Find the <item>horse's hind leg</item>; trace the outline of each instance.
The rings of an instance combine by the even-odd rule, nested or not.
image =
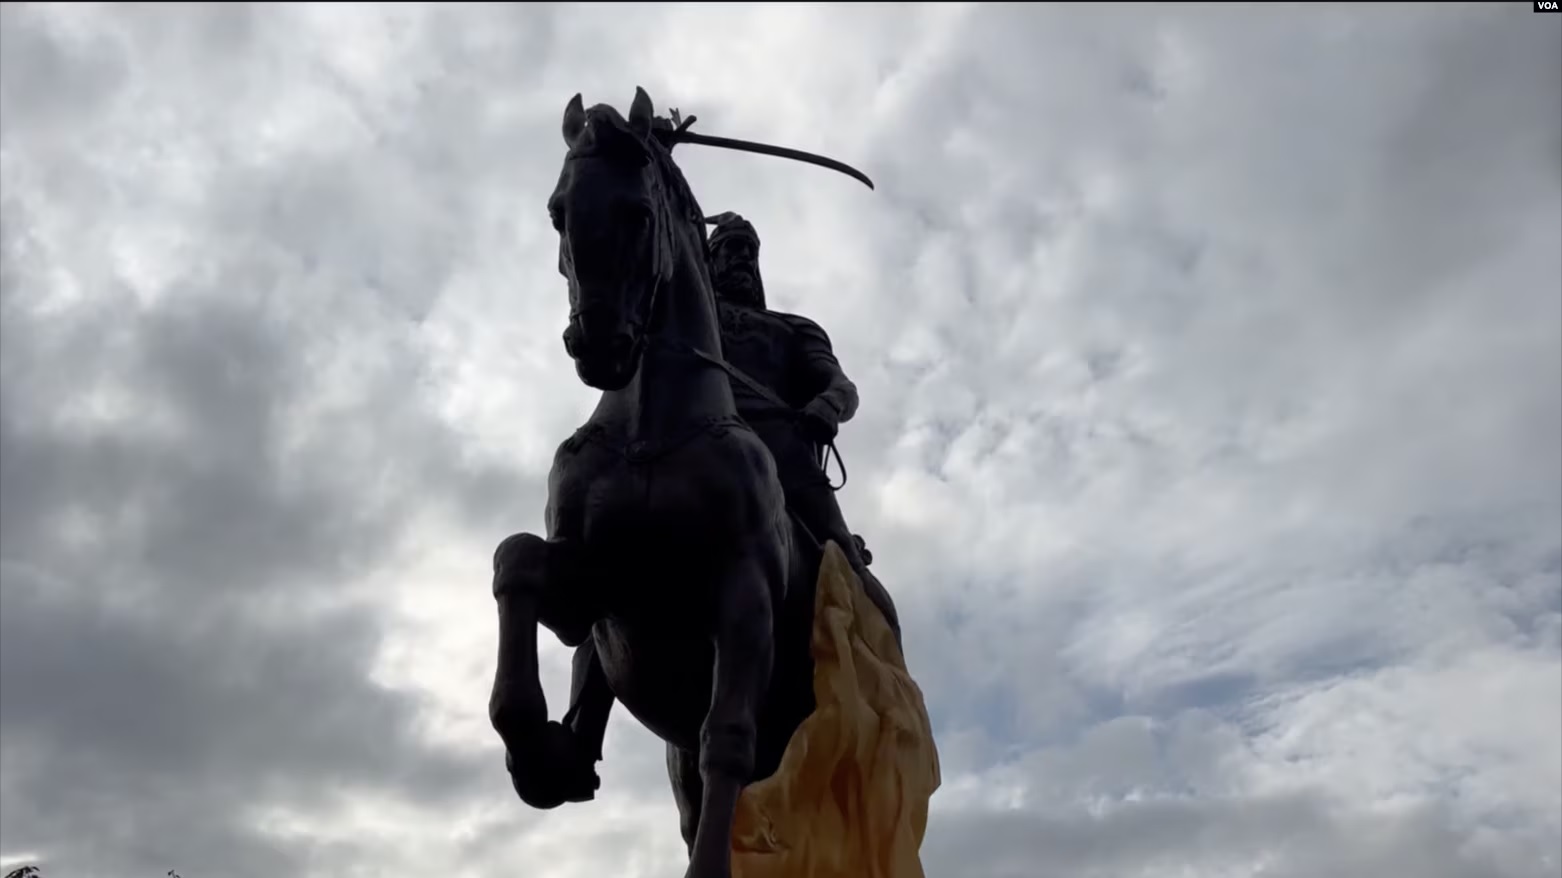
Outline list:
[[[699,771],[699,754],[668,742],[667,747],[667,767],[676,805],[679,811],[681,835],[692,858],[703,792],[703,785]]]
[[[710,708],[702,727],[698,767],[703,787],[687,878],[730,878],[732,834],[738,798],[754,772],[758,713],[770,677],[774,653],[771,592],[767,573],[756,559],[747,559],[716,592],[720,596],[713,637],[715,649],[714,678]]]

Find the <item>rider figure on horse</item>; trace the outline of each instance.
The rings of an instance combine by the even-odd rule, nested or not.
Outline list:
[[[857,390],[840,365],[825,330],[808,318],[767,309],[758,259],[760,240],[752,223],[730,211],[713,218],[715,226],[708,239],[711,273],[719,310],[724,359],[769,391],[769,400],[741,381],[730,382],[739,414],[757,432],[775,459],[788,507],[819,544],[831,539],[843,550],[866,591],[899,639],[899,617],[888,593],[867,566],[871,559],[858,537],[850,532],[822,463],[826,447],[832,446],[840,425],[855,416],[859,400]],[[776,396],[789,407],[781,410],[775,403]]]

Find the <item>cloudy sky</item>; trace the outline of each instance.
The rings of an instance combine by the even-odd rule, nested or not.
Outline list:
[[[496,641],[487,562],[499,538],[540,527],[550,453],[594,405],[559,342],[567,310],[544,205],[562,159],[559,117],[571,94],[626,108],[636,86],[700,119],[696,130],[815,149],[864,168],[879,191],[804,165],[688,147],[678,157],[708,212],[738,210],[758,224],[771,303],[824,324],[864,401],[840,442],[852,477],[841,502],[901,607],[911,669],[924,687],[945,767],[923,853],[930,878],[1556,878],[1562,868],[1562,19],[1506,4],[1357,7],[997,6],[820,7],[0,6],[0,867],[37,861],[51,878],[337,876],[678,876],[685,862],[658,741],[620,714],[610,730],[599,801],[539,814],[513,797],[485,711]],[[545,680],[557,717],[567,690],[567,653],[549,644]]]

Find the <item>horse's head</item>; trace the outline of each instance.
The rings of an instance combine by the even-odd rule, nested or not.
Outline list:
[[[589,386],[606,391],[623,390],[633,379],[641,358],[658,291],[670,278],[672,261],[668,194],[659,174],[655,151],[661,148],[651,135],[655,123],[651,101],[643,89],[638,89],[627,119],[606,104],[584,109],[580,94],[570,100],[563,117],[563,137],[569,149],[557,186],[548,202],[549,213],[560,236],[559,269],[568,282],[570,317],[563,341],[581,379]]]

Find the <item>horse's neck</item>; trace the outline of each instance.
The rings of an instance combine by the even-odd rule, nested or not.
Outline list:
[[[692,348],[718,358],[722,355],[719,324],[714,299],[701,265],[683,248],[671,279],[659,295],[650,331],[668,344],[648,343],[635,379],[623,391],[605,394],[598,413],[612,412],[611,419],[621,425],[627,441],[653,443],[683,435],[693,423],[735,415],[736,408],[726,374],[679,348]]]

